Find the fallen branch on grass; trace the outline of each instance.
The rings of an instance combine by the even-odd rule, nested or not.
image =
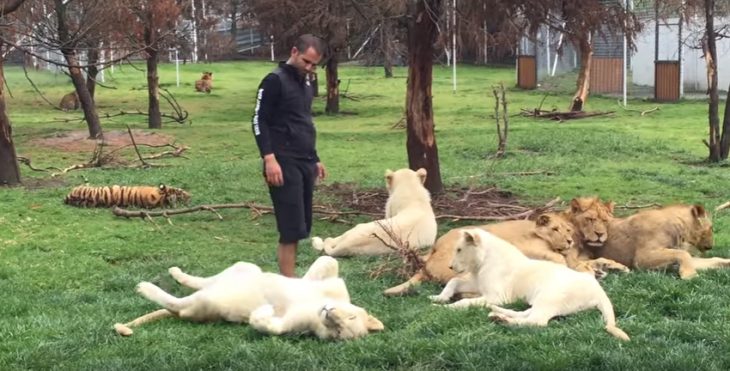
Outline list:
[[[528,219],[533,216],[549,211],[556,204],[561,200],[559,196],[542,206],[535,208],[527,208],[514,205],[501,205],[502,206],[507,206],[514,209],[521,209],[525,211],[515,213],[500,215],[474,216],[466,216],[445,214],[437,215],[435,219],[449,219],[452,221],[466,220],[483,221],[502,221],[511,220]],[[494,205],[499,207],[500,205]]]
[[[663,206],[657,203],[650,203],[652,204],[638,205],[630,205],[626,204],[622,205],[616,205],[615,208],[622,209],[633,209],[654,208],[658,208]]]
[[[728,201],[716,207],[715,210],[716,212],[727,208],[730,207],[730,201]]]
[[[548,111],[537,109],[530,110],[528,109],[522,109],[522,116],[529,117],[550,119],[555,120],[560,122],[573,119],[578,119],[597,116],[608,115],[613,114],[615,111],[607,111],[603,112],[599,111],[594,112],[576,111],[569,111],[565,112],[557,111]]]
[[[640,116],[644,116],[652,112],[657,111],[659,110],[659,106],[657,106],[651,109],[646,110],[634,109],[626,108],[626,107],[622,105],[620,101],[617,101],[617,103],[623,110],[628,111],[635,112],[639,112]]]
[[[407,240],[403,240],[393,229],[392,225],[384,221],[376,221],[377,225],[382,229],[390,240],[389,242],[374,232],[371,236],[377,239],[386,246],[395,251],[402,260],[403,264],[398,274],[405,277],[409,277],[423,268],[425,264],[420,255],[418,249],[411,249]],[[377,278],[387,271],[386,265],[382,265],[371,271],[370,278]]]
[[[244,208],[250,209],[257,217],[266,214],[270,214],[274,212],[273,207],[249,202],[244,203],[201,205],[186,208],[155,211],[139,210],[129,210],[118,207],[114,207],[112,211],[115,216],[130,218],[132,217],[149,218],[162,216],[166,218],[175,215],[204,211],[208,211],[216,214],[219,220],[224,219],[217,211],[221,209]],[[515,205],[506,205],[494,204],[494,208],[507,207],[521,211],[510,214],[486,216],[455,215],[451,214],[436,215],[436,219],[449,219],[454,221],[461,220],[486,221],[498,221],[522,219],[527,219],[532,216],[547,211],[560,201],[559,197],[542,206],[535,208],[528,208]],[[336,210],[320,205],[313,205],[313,214],[328,215],[330,221],[339,221],[340,216],[349,215],[361,215],[370,216],[376,218],[382,218],[384,214],[361,211],[344,211]]]
[[[17,156],[17,160],[21,163],[22,163],[28,166],[31,170],[41,172],[46,172],[50,170],[56,170],[60,171],[61,169],[54,167],[47,167],[44,169],[36,168],[31,164],[31,160],[28,158],[21,156]]]
[[[274,212],[273,207],[249,202],[243,203],[223,204],[201,205],[187,208],[163,210],[159,211],[133,210],[129,210],[117,207],[112,208],[113,215],[130,218],[131,217],[140,217],[144,218],[161,216],[168,217],[175,215],[190,213],[201,211],[208,211],[216,214],[221,221],[224,218],[216,211],[222,209],[247,208],[257,215],[256,217],[267,214],[271,214]],[[321,205],[313,205],[313,213],[318,214],[322,214],[337,217],[344,215],[366,215],[376,217],[382,217],[382,214],[354,211],[341,211],[333,210]]]

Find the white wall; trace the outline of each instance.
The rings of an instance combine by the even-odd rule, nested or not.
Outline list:
[[[707,90],[706,66],[701,49],[692,49],[703,29],[702,19],[690,24],[685,24],[682,31],[683,35],[683,77],[685,91],[703,91]],[[634,84],[654,86],[654,70],[655,26],[654,20],[649,20],[644,25],[644,31],[636,37],[637,51],[633,54],[631,63],[633,80]],[[677,19],[667,19],[667,23],[675,25],[666,26],[660,20],[659,43],[659,60],[677,60],[678,46],[678,34]],[[718,72],[719,88],[726,91],[730,83],[730,39],[717,40]],[[717,18],[714,23],[718,26],[730,23],[730,18]]]

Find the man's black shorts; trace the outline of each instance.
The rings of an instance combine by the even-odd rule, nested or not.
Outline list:
[[[309,160],[283,158],[276,158],[282,170],[284,183],[281,187],[270,186],[269,191],[273,204],[279,235],[279,243],[292,243],[308,237],[312,227],[312,201],[313,191],[318,172],[316,162]]]

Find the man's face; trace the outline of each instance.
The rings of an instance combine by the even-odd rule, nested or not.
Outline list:
[[[299,51],[296,47],[293,47],[290,55],[289,64],[295,67],[302,75],[313,72],[316,68],[321,59],[321,55],[312,47],[307,48],[304,52]]]

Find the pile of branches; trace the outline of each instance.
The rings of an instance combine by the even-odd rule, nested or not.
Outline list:
[[[541,206],[531,207],[521,205],[519,201],[512,193],[500,190],[495,187],[484,187],[480,188],[470,187],[453,186],[446,188],[442,194],[433,197],[432,206],[437,219],[452,220],[498,221],[522,219],[529,219],[544,212],[553,211],[553,207],[561,200],[557,198]],[[387,189],[363,189],[352,183],[332,183],[334,184],[319,187],[317,193],[318,197],[328,199],[332,208],[355,210],[365,215],[384,217],[384,207],[388,197]]]

